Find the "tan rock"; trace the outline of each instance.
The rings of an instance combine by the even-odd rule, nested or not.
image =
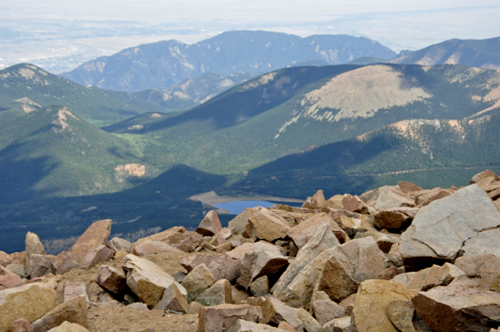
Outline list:
[[[34,283],[0,291],[0,312],[2,313],[0,316],[0,331],[8,331],[11,327],[14,321],[22,317],[29,321],[34,321],[38,319],[57,305],[56,300],[57,295],[55,289],[50,289],[44,288],[45,286],[38,283]]]
[[[412,300],[415,310],[419,314],[430,329],[438,331],[487,331],[493,327],[498,327],[500,324],[500,294],[494,292],[456,285],[447,287],[439,286],[428,291],[418,293]]]
[[[187,313],[189,310],[189,305],[186,300],[186,294],[182,293],[180,288],[179,288],[177,283],[173,283],[170,287],[166,288],[160,301],[156,305],[153,309],[156,310],[169,310],[173,311],[177,313]],[[181,290],[184,291],[184,289]]]
[[[311,237],[320,225],[325,224],[329,226],[332,231],[336,236],[340,243],[344,243],[348,241],[349,237],[331,217],[325,213],[322,212],[313,216],[296,226],[291,228],[287,233],[288,237],[292,238],[295,244],[298,248],[302,248],[307,242]]]
[[[120,294],[124,292],[127,288],[126,280],[125,275],[121,272],[110,266],[105,265],[101,265],[98,270],[96,276],[95,280],[98,285],[107,290],[111,292],[116,294]]]
[[[325,206],[326,201],[322,190],[318,190],[312,197],[307,198],[307,200],[303,203],[302,208],[315,209],[319,209]]]
[[[391,209],[378,211],[378,212],[375,216],[374,226],[379,229],[384,229],[395,230],[406,229],[410,225],[412,221],[419,209],[417,208],[400,207]]]
[[[89,324],[87,316],[87,304],[85,296],[79,296],[71,299],[57,306],[48,312],[42,317],[32,323],[35,332],[40,332],[47,331],[60,325],[65,321],[78,324],[84,327],[88,328]]]
[[[275,298],[270,295],[263,304],[262,307],[263,318],[261,322],[267,324],[277,326],[281,321],[285,321],[291,325],[297,332],[304,332],[304,326],[302,321],[299,317],[295,309],[292,308]]]
[[[127,284],[132,291],[136,294],[141,301],[152,307],[156,307],[163,298],[166,290],[170,288],[169,299],[171,298],[172,294],[177,295],[172,287],[175,285],[177,289],[183,296],[187,296],[187,292],[183,286],[175,282],[174,278],[160,268],[155,264],[148,260],[130,254],[126,256],[123,268],[126,272]]]
[[[247,300],[250,296],[246,291],[240,290],[233,286],[231,286],[231,296],[234,304],[242,304],[247,302]]]
[[[365,203],[356,195],[354,196],[349,195],[351,194],[346,194],[343,199],[342,202],[343,209],[344,209],[351,212],[356,212],[361,213],[367,211],[367,207]]]
[[[131,252],[134,246],[146,241],[158,241],[175,246],[177,244],[178,244],[191,234],[187,231],[185,227],[181,226],[177,226],[168,229],[162,232],[157,233],[140,239],[133,243],[130,250]]]
[[[397,329],[398,331],[405,332],[416,332],[413,323],[413,318],[415,310],[411,301],[397,300],[390,303],[387,308],[387,315],[389,319]]]
[[[337,318],[332,320],[328,322],[323,325],[323,332],[357,332],[358,330],[354,326],[351,317],[340,317],[342,318]]]
[[[189,309],[188,314],[199,314],[200,309],[204,306],[203,305],[195,301],[194,301],[189,304]]]
[[[189,272],[183,280],[181,284],[186,289],[187,293],[187,301],[190,302],[197,298],[200,294],[214,284],[216,280],[205,264],[200,264],[194,268],[191,272]]]
[[[248,287],[252,295],[256,297],[267,296],[270,290],[270,284],[269,279],[267,275],[265,275],[255,279]]]
[[[231,257],[226,254],[218,255],[192,254],[183,258],[178,261],[189,272],[197,266],[203,262],[214,276],[216,280],[225,279],[229,280],[231,282],[235,281],[239,277],[241,273],[241,260],[231,258]]]
[[[81,262],[79,267],[82,269],[88,269],[93,266],[99,263],[112,259],[115,253],[113,250],[104,245],[101,245],[93,249],[89,250],[87,254]]]
[[[64,282],[64,287],[63,302],[66,302],[74,298],[82,296],[84,297],[86,301],[90,303],[90,301],[87,294],[85,284],[82,282]]]
[[[233,303],[232,296],[232,289],[231,285],[229,281],[222,278],[200,294],[195,300],[204,306],[213,306],[222,304],[226,303],[231,305]]]
[[[326,201],[325,206],[330,208],[337,209],[344,209],[343,204],[344,195],[335,195]]]
[[[237,281],[238,284],[244,288],[247,289],[254,280],[262,276],[273,275],[283,271],[289,263],[288,258],[282,255],[278,250],[273,248],[272,250],[258,249],[253,250],[249,253],[246,253],[241,264],[241,274]]]
[[[257,323],[262,317],[262,310],[260,307],[245,305],[222,304],[217,306],[203,307],[200,310],[199,315],[198,332],[202,332],[219,331],[223,332],[227,331],[237,324],[237,320],[242,320]]]
[[[55,274],[62,274],[70,270],[79,266],[79,263],[74,260],[70,252],[63,251],[58,254],[51,262],[53,270],[54,270]]]
[[[274,241],[278,239],[284,239],[290,229],[290,227],[285,219],[274,213],[266,209],[263,209],[250,218],[246,231],[251,237],[255,236],[259,239],[266,240],[270,242]]]
[[[232,227],[234,230],[236,234],[240,234],[244,232],[245,231],[249,221],[252,216],[262,209],[261,207],[256,207],[258,208],[248,208],[238,215],[228,223],[228,227]]]
[[[84,327],[80,325],[75,323],[71,323],[67,321],[65,321],[60,325],[48,331],[49,332],[89,332],[89,330]]]
[[[322,327],[316,319],[308,312],[302,308],[297,309],[297,314],[299,318],[303,323],[305,331],[310,332],[321,332]]]
[[[390,250],[388,253],[388,257],[391,262],[397,267],[399,267],[403,266],[403,262],[402,257],[399,251],[399,243],[397,243],[392,245]]]
[[[2,290],[8,288],[16,287],[16,286],[21,284],[22,283],[22,279],[16,274],[12,272],[6,268],[0,265],[0,290]]]
[[[495,271],[500,271],[500,258],[492,254],[482,254],[479,255],[464,256],[457,258],[455,262],[455,266],[462,270],[467,274],[475,274],[482,270]]]
[[[20,318],[13,322],[10,332],[34,332],[34,329],[30,322],[23,318]]]
[[[355,293],[353,294],[352,294],[346,298],[339,302],[339,306],[344,309],[345,313],[345,315],[350,316],[352,315],[352,312],[355,304],[356,296],[357,294]]]
[[[398,183],[399,189],[400,187],[401,192],[405,193],[409,193],[416,192],[422,190],[419,186],[410,182],[403,181],[399,181]]]
[[[27,232],[25,242],[25,258],[24,262],[25,266],[25,271],[29,276],[30,270],[30,259],[32,254],[42,255],[42,256],[46,254],[46,251],[37,234],[31,232]]]
[[[375,208],[379,210],[384,210],[393,208],[404,207],[411,207],[415,206],[415,200],[409,197],[409,195],[402,192],[392,187],[384,187],[380,192],[376,201]]]
[[[124,250],[128,253],[130,253],[131,247],[132,244],[127,240],[118,237],[114,237],[109,241],[107,245],[108,247],[116,252],[120,250]]]
[[[194,251],[197,247],[201,245],[203,241],[203,237],[202,235],[195,232],[189,232],[189,235],[185,237],[182,241],[175,245],[175,249],[176,248],[185,252],[190,252]]]
[[[452,281],[465,273],[456,266],[446,262],[443,266],[433,265],[432,267],[418,271],[417,273],[413,274],[409,283],[406,287],[409,289],[413,289],[426,291],[427,290],[437,286],[445,286],[451,283]]]
[[[219,218],[216,212],[212,210],[208,212],[204,218],[197,227],[196,232],[204,236],[212,236],[219,232],[222,228]]]
[[[448,190],[447,190],[440,188],[433,188],[435,189],[427,190],[423,191],[417,195],[416,196],[416,201],[418,208],[426,206],[435,201],[451,195],[453,193]]]
[[[499,181],[500,179],[500,178],[497,174],[492,171],[489,169],[474,175],[471,180],[469,184],[472,184],[477,183],[481,180],[488,177],[492,177],[494,180],[495,181]]]
[[[285,332],[288,330],[285,330],[267,325],[238,319],[234,325],[227,331],[230,332]]]
[[[159,241],[144,241],[142,242],[134,245],[131,250],[131,253],[137,256],[145,256],[145,255],[157,253],[176,250],[177,249],[173,246],[169,244]]]
[[[12,257],[8,254],[5,252],[0,250],[0,266],[6,267],[8,265],[12,263]]]
[[[387,309],[391,302],[400,300],[407,301],[411,299],[414,294],[401,285],[393,281],[379,280],[367,280],[361,283],[356,297],[356,301],[353,311],[354,321],[355,325],[359,331],[379,331],[383,332],[398,331],[387,316]]]
[[[317,320],[321,326],[330,321],[336,318],[341,317],[345,315],[345,310],[336,303],[332,301],[326,295],[326,298],[312,302],[312,310]]]
[[[281,321],[278,325],[278,329],[280,329],[291,332],[296,332],[296,331],[290,324],[285,321]]]
[[[106,219],[95,222],[84,232],[70,250],[73,259],[79,263],[81,263],[89,251],[98,247],[101,245],[105,245],[107,244],[111,229],[111,219]]]

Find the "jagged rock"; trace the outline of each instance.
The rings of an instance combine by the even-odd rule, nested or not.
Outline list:
[[[407,300],[397,300],[389,303],[387,310],[387,315],[392,324],[396,327],[398,331],[405,332],[416,332],[413,323],[413,318],[415,310],[411,301]]]
[[[190,232],[188,236],[180,242],[174,246],[176,248],[185,252],[191,252],[193,251],[199,246],[203,243],[203,237],[202,235],[195,232]]]
[[[285,330],[267,325],[248,321],[239,319],[236,322],[228,331],[229,332],[285,332],[288,330]]]
[[[308,197],[304,203],[303,202],[302,208],[313,209],[319,209],[324,206],[325,206],[326,201],[324,195],[323,190],[318,190],[312,197]]]
[[[82,326],[78,324],[66,321],[59,325],[59,326],[49,330],[48,332],[89,332],[89,330]]]
[[[409,193],[416,192],[422,190],[419,186],[410,182],[403,181],[399,181],[398,183],[399,189],[400,187],[401,192],[405,193]]]
[[[387,186],[382,188],[381,189],[376,201],[375,208],[378,210],[384,210],[401,207],[411,207],[415,206],[415,201],[406,194],[392,187]]]
[[[396,276],[393,280],[401,284],[409,289],[424,290],[424,291],[437,286],[445,286],[451,283],[452,281],[465,273],[456,266],[446,262],[443,266],[433,265],[432,267],[421,270],[415,273],[407,273],[407,276]]]
[[[145,255],[157,253],[176,250],[177,249],[173,246],[169,244],[159,241],[144,241],[142,242],[134,245],[131,250],[131,253],[137,256],[145,256]]]
[[[356,212],[360,213],[367,210],[367,206],[366,205],[357,195],[353,196],[346,194],[343,199],[342,202],[343,209],[352,212]]]
[[[355,305],[353,311],[354,322],[356,327],[359,331],[378,331],[383,332],[398,331],[387,316],[387,309],[391,302],[399,300],[406,301],[410,300],[415,294],[398,283],[392,281],[382,280],[367,280],[361,283],[356,298]]]
[[[262,276],[275,274],[283,270],[288,264],[288,258],[282,255],[276,247],[269,244],[270,249],[266,251],[266,246],[259,248],[254,246],[251,252],[246,253],[242,261],[241,274],[237,281],[239,285],[247,289],[254,280]]]
[[[214,235],[222,229],[222,225],[221,224],[218,216],[216,212],[212,210],[207,213],[204,218],[197,227],[196,232],[202,235],[203,236],[212,236]]]
[[[335,195],[333,196],[325,202],[325,206],[334,209],[344,209],[343,203],[344,195]]]
[[[35,254],[31,254],[30,256],[29,271],[29,275],[30,275],[32,279],[40,277],[50,273],[54,273],[52,266],[52,265],[49,259],[43,255]]]
[[[22,283],[22,279],[16,274],[7,269],[0,265],[0,290],[2,290],[8,288],[16,287],[18,285]]]
[[[500,294],[494,292],[456,285],[447,287],[439,286],[428,291],[418,293],[412,300],[415,309],[430,329],[440,331],[487,331],[491,328],[497,328],[500,324]]]
[[[13,322],[11,329],[8,331],[13,332],[34,332],[34,329],[30,322],[23,318],[20,318]]]
[[[185,301],[185,297],[187,293],[183,286],[179,284],[167,273],[155,264],[145,259],[130,254],[125,257],[123,268],[126,271],[127,285],[141,301],[145,303],[149,306],[158,309],[169,309],[169,303],[165,303],[163,298],[168,295],[168,299],[172,300],[173,295],[178,295],[174,288],[175,285],[179,293],[183,295]],[[161,308],[156,306],[162,301]],[[187,301],[184,306],[188,307]],[[168,294],[165,290],[169,290]]]
[[[321,326],[330,321],[336,318],[341,317],[345,315],[345,310],[336,303],[330,300],[328,296],[324,292],[325,297],[312,303],[312,310],[317,320]]]
[[[237,321],[240,320],[257,323],[262,317],[262,309],[259,307],[242,304],[243,305],[225,304],[207,307],[202,307],[199,312],[199,317],[198,332],[220,331],[223,332],[228,331],[232,326],[237,325]]]
[[[53,270],[54,270],[55,274],[62,274],[70,270],[79,266],[79,263],[75,260],[73,258],[70,252],[63,251],[58,254],[51,262]]]
[[[6,267],[8,265],[12,263],[12,257],[10,255],[3,251],[0,251],[0,266]]]
[[[288,237],[292,238],[295,244],[298,248],[302,248],[307,242],[311,237],[312,235],[320,225],[325,224],[329,226],[332,231],[336,236],[340,243],[344,243],[348,241],[349,237],[331,217],[325,213],[319,213],[309,218],[303,222],[298,225],[291,228],[287,233]]]
[[[354,307],[357,293],[353,293],[355,294],[352,294],[346,298],[339,302],[339,306],[344,309],[345,313],[345,315],[350,316],[352,315],[352,311]]]
[[[24,264],[13,263],[6,266],[6,270],[7,269],[13,273],[23,278],[28,276],[27,275],[25,272],[24,265]]]
[[[205,264],[200,264],[194,268],[191,272],[189,272],[183,280],[181,284],[186,289],[187,293],[187,301],[190,302],[197,298],[200,294],[214,284],[216,280],[213,275],[208,269]]]
[[[262,209],[251,217],[248,224],[245,232],[251,237],[256,237],[260,239],[266,240],[270,242],[280,239],[284,239],[290,229],[290,227],[284,218],[266,209]]]
[[[210,271],[214,276],[216,280],[225,279],[229,280],[231,282],[235,281],[240,275],[241,271],[241,260],[234,259],[227,255],[228,254],[218,255],[193,254],[182,258],[178,262],[189,272],[193,270],[197,265],[204,263]]]
[[[95,222],[84,232],[70,250],[70,252],[74,260],[80,264],[83,260],[89,251],[107,243],[111,230],[111,219],[106,219]]]
[[[425,267],[437,262],[454,261],[459,251],[466,245],[467,250],[464,255],[475,251],[473,246],[467,246],[467,242],[480,235],[482,231],[500,226],[500,213],[484,191],[476,184],[464,188],[449,196],[434,202],[425,207],[421,208],[415,217],[411,226],[402,234],[400,242],[400,251],[407,271],[418,268]],[[499,246],[494,245],[488,250],[495,250]]]
[[[34,283],[0,291],[0,312],[2,313],[0,316],[0,331],[8,331],[11,327],[13,322],[19,318],[24,318],[29,321],[34,321],[39,318],[52,309],[57,305],[56,301],[57,295],[54,288],[50,288],[40,283]]]
[[[342,318],[337,318],[332,320],[328,322],[323,325],[323,332],[355,332],[359,331],[353,326],[351,317],[340,317]]]
[[[492,254],[481,254],[479,255],[475,255],[459,257],[455,262],[455,265],[465,273],[470,274],[475,274],[481,270],[496,271],[500,271],[500,258]]]
[[[383,229],[398,230],[407,228],[419,210],[418,208],[398,207],[400,208],[396,208],[385,210],[381,210],[375,215],[374,226],[379,229]]]
[[[302,306],[299,304],[291,304],[291,302],[295,302],[297,296],[298,296],[298,303],[302,303],[304,300],[301,295],[297,295],[303,291],[295,291],[294,288],[297,287],[303,290],[303,287],[300,283],[303,278],[310,279],[305,275],[305,271],[300,277],[301,270],[307,265],[312,263],[323,251],[336,246],[340,243],[327,225],[321,225],[316,231],[306,245],[300,249],[295,260],[291,263],[270,291],[281,300],[293,306]]]
[[[324,291],[333,300],[340,301],[356,291],[359,283],[369,279],[375,279],[385,268],[385,256],[371,237],[360,239],[356,239],[344,244],[331,249],[332,257],[325,263],[314,289],[317,291]]]
[[[435,201],[445,197],[449,196],[454,192],[440,188],[434,188],[430,190],[425,190],[420,193],[416,195],[416,199],[417,207],[422,208],[420,207],[426,206]]]
[[[399,250],[399,243],[395,243],[397,244],[392,245],[390,250],[388,253],[388,258],[396,267],[400,267],[403,266],[403,262],[401,254]]]
[[[72,299],[77,297],[84,296],[85,300],[90,303],[90,301],[87,294],[85,284],[82,282],[64,282],[64,287],[63,302],[66,302]]]
[[[308,332],[321,332],[322,325],[308,312],[302,308],[300,308],[296,311],[299,318],[303,323],[304,327],[304,330]]]
[[[365,232],[373,227],[373,217],[371,216],[348,212],[343,210],[332,210],[329,215],[337,222],[341,229],[345,231],[347,235],[353,238],[356,234]]]
[[[278,325],[278,329],[280,329],[286,331],[292,332],[296,332],[296,331],[290,324],[285,321],[281,321]]]
[[[225,279],[221,279],[200,294],[195,300],[197,302],[205,306],[213,306],[223,304],[225,303],[230,304],[233,302],[232,297],[232,289],[231,285],[229,281]]]
[[[42,317],[32,323],[35,332],[42,332],[47,331],[60,325],[65,321],[78,324],[84,327],[88,328],[89,326],[87,315],[87,304],[85,296],[78,296],[67,301],[57,306],[48,312]]]
[[[231,296],[233,300],[233,303],[236,304],[246,303],[248,298],[251,296],[246,292],[242,290],[240,290],[233,286],[231,286]]]
[[[474,175],[471,180],[469,184],[472,184],[477,183],[483,179],[484,179],[488,177],[492,177],[493,179],[493,181],[499,181],[500,179],[500,178],[497,174],[492,171],[489,169]]]
[[[84,269],[88,269],[93,266],[100,262],[104,262],[113,258],[115,252],[111,249],[104,245],[101,245],[93,249],[89,250],[87,254],[81,262],[79,268]]]
[[[252,295],[256,297],[265,296],[269,293],[270,289],[270,284],[269,279],[267,275],[265,275],[255,279],[248,287]]]
[[[189,310],[189,305],[186,300],[186,296],[179,288],[177,283],[173,283],[172,286],[166,289],[165,290],[161,299],[156,305],[153,309],[156,310],[166,310],[166,309],[182,313],[187,313]]]
[[[98,285],[107,290],[115,294],[120,294],[124,292],[127,288],[126,280],[125,275],[121,272],[110,266],[105,265],[101,265],[98,270],[96,276],[95,280]]]
[[[124,239],[118,237],[114,237],[108,242],[107,246],[116,252],[120,250],[124,250],[129,253],[130,253],[132,243]]]
[[[46,253],[45,249],[39,238],[37,234],[31,232],[27,232],[25,242],[25,257],[24,264],[26,274],[30,275],[31,269],[30,271],[30,266],[31,260],[30,262],[31,255],[35,254],[44,256]]]
[[[258,207],[254,208],[248,208],[238,215],[228,223],[228,227],[232,227],[234,230],[236,234],[240,234],[244,232],[245,231],[249,221],[252,216],[262,209],[264,209],[261,207]]]
[[[153,234],[149,236],[140,239],[133,243],[131,247],[132,252],[133,247],[143,242],[150,241],[159,241],[167,244],[174,245],[178,244],[191,234],[187,231],[185,227],[181,226],[176,226],[159,233]]]
[[[266,298],[266,299],[262,306],[263,318],[261,322],[267,324],[277,326],[281,321],[285,321],[291,325],[297,332],[304,332],[304,326],[295,309],[292,308],[275,298],[270,296]]]

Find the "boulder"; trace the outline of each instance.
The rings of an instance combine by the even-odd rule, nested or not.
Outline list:
[[[398,190],[393,187],[386,186],[381,189],[377,198],[375,206],[376,210],[384,210],[401,207],[415,207],[415,200],[409,197],[409,195],[402,192]]]
[[[20,318],[13,322],[11,329],[8,331],[13,332],[34,332],[34,329],[30,322],[23,318]]]
[[[62,274],[70,270],[79,266],[79,263],[75,260],[73,258],[70,252],[63,251],[58,254],[51,262],[53,270],[54,270],[55,274]]]
[[[234,230],[236,234],[240,234],[244,232],[245,231],[249,221],[252,216],[262,209],[264,209],[261,207],[258,207],[254,208],[248,208],[234,218],[228,223],[228,227],[232,227]]]
[[[336,318],[341,317],[345,315],[345,310],[336,303],[330,300],[328,296],[325,293],[326,297],[325,298],[312,302],[312,311],[317,320],[321,326],[330,321]]]
[[[96,276],[95,280],[98,285],[114,294],[120,294],[124,292],[129,287],[127,287],[125,275],[121,272],[110,266],[105,265],[101,265],[98,270]]]
[[[198,226],[196,230],[196,232],[202,235],[203,236],[212,236],[214,235],[222,229],[222,225],[221,224],[218,216],[216,212],[212,210],[208,212]]]
[[[291,325],[297,332],[304,332],[304,326],[302,321],[299,317],[296,310],[288,306],[274,297],[268,296],[262,305],[262,310],[263,316],[262,323],[277,326],[280,322],[285,321]]]
[[[387,310],[387,316],[392,323],[397,329],[398,331],[405,332],[416,332],[413,321],[415,310],[411,301],[409,300],[397,300],[389,303]]]
[[[52,273],[54,272],[52,266],[51,262],[46,256],[37,254],[31,254],[30,257],[29,270],[29,274],[32,279],[40,277],[47,274]]]
[[[284,239],[290,229],[290,227],[285,219],[278,215],[266,209],[262,209],[251,217],[248,224],[245,232],[251,237],[255,237],[271,242],[280,239]]]
[[[265,324],[259,324],[257,323],[244,320],[238,319],[234,325],[228,330],[226,331],[231,332],[285,332],[288,330],[285,330],[267,325]]]
[[[375,214],[374,226],[379,229],[384,229],[395,230],[406,229],[411,223],[411,222],[419,210],[418,208],[399,207],[391,209],[378,211],[376,215]]]
[[[247,321],[257,323],[262,317],[262,309],[259,307],[243,304],[239,305],[229,304],[221,304],[221,305],[205,307],[201,308],[199,314],[198,332],[205,332],[218,331],[223,332],[227,331],[237,324],[238,319],[239,320]]]
[[[200,294],[214,284],[216,280],[213,275],[208,269],[205,264],[200,264],[194,268],[191,272],[189,272],[183,280],[181,284],[186,289],[187,293],[187,301],[190,302],[197,298]]]
[[[11,327],[14,321],[20,318],[24,318],[29,321],[34,321],[38,319],[55,307],[56,307],[57,294],[54,288],[49,288],[42,284],[38,283],[34,283],[0,291],[0,312],[2,313],[0,316],[0,331],[8,331]]]
[[[405,301],[411,300],[414,294],[400,284],[393,281],[381,280],[366,280],[360,284],[353,311],[354,323],[356,327],[359,331],[399,332],[398,331],[387,315],[387,309],[392,302],[400,300]]]
[[[59,326],[49,330],[48,332],[89,332],[89,330],[82,326],[78,324],[66,321],[59,325]]]
[[[346,194],[343,199],[342,202],[343,209],[352,212],[356,212],[361,213],[365,211],[368,209],[366,205],[357,195],[353,196]]]
[[[229,281],[222,278],[200,294],[195,300],[197,302],[204,306],[213,306],[227,303],[228,304],[233,304],[232,297],[232,289],[231,285]]]
[[[419,186],[410,182],[403,181],[399,181],[398,183],[399,189],[400,187],[401,192],[405,193],[409,193],[416,192],[422,190]]]
[[[82,296],[84,297],[86,301],[90,303],[90,301],[87,294],[85,284],[82,282],[64,282],[63,302],[66,302],[74,298]]]
[[[111,249],[104,245],[101,245],[93,249],[89,250],[87,254],[81,262],[79,268],[84,269],[88,269],[97,264],[98,263],[103,262],[109,260],[113,258],[115,252]]]
[[[438,331],[489,331],[490,328],[497,328],[500,324],[500,294],[494,292],[456,285],[446,287],[440,286],[425,292],[418,293],[412,300],[414,306],[416,311],[430,329]]]
[[[295,307],[284,299],[291,297],[290,300],[294,301],[296,292],[292,290],[296,285],[301,288],[299,279],[308,278],[307,275],[303,275],[290,287],[289,286],[300,273],[305,266],[312,263],[323,251],[341,244],[327,225],[321,225],[316,231],[306,245],[300,249],[295,259],[287,268],[273,287],[271,292],[281,300]],[[285,289],[289,288],[288,290],[285,295]],[[304,300],[299,300],[300,304]]]
[[[308,312],[302,308],[300,308],[296,311],[299,318],[303,323],[304,327],[304,330],[308,332],[321,332],[322,325]]]
[[[124,239],[118,237],[114,237],[109,241],[107,245],[108,247],[116,252],[121,250],[125,250],[125,251],[130,253],[131,247],[131,242],[128,241]]]
[[[415,273],[406,273],[406,276],[398,275],[393,280],[403,285],[408,289],[421,290],[425,291],[437,286],[445,286],[451,283],[452,281],[465,273],[456,266],[446,262],[443,266],[433,265],[432,267],[421,270]]]
[[[486,170],[474,175],[471,180],[469,184],[473,184],[477,183],[483,179],[488,178],[486,177],[491,177],[493,181],[499,181],[500,179],[500,178],[497,174],[492,171],[488,169],[489,170]]]
[[[70,250],[70,252],[74,260],[80,264],[83,260],[89,251],[98,247],[101,245],[106,245],[111,231],[111,219],[106,219],[95,222],[84,232]]]
[[[170,309],[169,303],[165,303],[164,298],[166,294],[171,301],[174,294],[176,299],[179,292],[184,298],[184,303],[187,292],[183,286],[175,282],[174,278],[160,268],[155,264],[148,260],[130,254],[125,257],[123,268],[126,272],[126,282],[128,286],[141,301],[156,309]],[[158,308],[159,301],[163,301],[159,307]],[[177,304],[172,303],[173,307]],[[185,306],[188,306],[186,301]]]
[[[290,237],[298,248],[302,248],[307,242],[311,237],[316,230],[320,225],[325,224],[329,226],[332,231],[336,236],[340,243],[344,243],[348,241],[349,237],[333,219],[327,214],[322,212],[311,217],[306,220],[298,225],[291,228],[287,233],[288,237]]]
[[[429,266],[435,263],[449,261],[453,262],[459,252],[468,241],[478,236],[483,232],[499,226],[500,222],[500,212],[482,189],[475,184],[464,188],[449,196],[434,202],[420,209],[415,217],[411,226],[402,234],[400,242],[400,251],[407,271],[418,269]],[[469,253],[476,252],[472,243],[466,247]],[[496,250],[497,246],[491,246],[490,251]]]
[[[270,290],[270,283],[267,274],[256,279],[250,284],[248,288],[253,296],[256,297],[267,296]]]
[[[286,268],[289,265],[288,258],[284,256],[276,249],[267,250],[263,249],[264,250],[253,250],[249,253],[246,253],[242,261],[241,274],[237,281],[238,284],[244,288],[247,289],[254,280],[262,276],[273,275],[278,273]]]
[[[48,312],[42,317],[32,323],[35,332],[44,332],[56,327],[67,321],[71,323],[75,323],[87,328],[89,327],[89,324],[87,316],[87,304],[85,296],[78,296],[67,301],[57,306]]]
[[[30,261],[31,255],[35,254],[44,256],[46,253],[45,249],[39,238],[37,234],[31,232],[27,232],[25,242],[25,258],[24,262],[25,266],[25,270],[26,274],[30,275]]]
[[[208,255],[199,253],[201,254],[193,254],[184,257],[179,260],[179,263],[189,272],[193,270],[197,266],[203,263],[207,266],[208,270],[213,274],[216,280],[225,279],[229,280],[231,282],[235,281],[239,277],[241,273],[241,260],[234,259],[226,254],[218,255]]]
[[[304,203],[303,202],[302,208],[313,209],[320,209],[324,206],[325,206],[326,201],[324,195],[323,190],[318,190],[312,197],[308,197]]]
[[[131,250],[131,253],[137,256],[145,256],[145,255],[157,253],[176,250],[177,249],[173,246],[169,244],[159,241],[144,241],[138,244],[135,244]]]

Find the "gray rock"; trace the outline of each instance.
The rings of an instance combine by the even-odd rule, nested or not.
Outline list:
[[[130,252],[131,248],[131,243],[128,241],[124,239],[118,237],[114,237],[107,243],[108,247],[109,247],[116,252],[117,251],[121,250],[125,250],[126,252]]]
[[[115,252],[111,249],[104,245],[101,245],[93,249],[89,250],[87,254],[81,262],[79,267],[82,269],[88,269],[93,266],[100,262],[104,262],[113,258]]]
[[[30,257],[29,270],[29,274],[31,278],[35,278],[40,277],[49,273],[53,273],[54,272],[50,260],[43,255],[35,254],[31,254]]]
[[[46,251],[37,234],[31,232],[27,232],[25,242],[25,273],[29,275],[31,270],[30,269],[30,259],[32,254],[42,255],[42,256],[46,254]]]

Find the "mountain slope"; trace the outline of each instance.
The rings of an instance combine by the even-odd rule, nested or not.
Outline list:
[[[149,118],[143,116],[105,128],[111,132],[126,135],[132,139],[140,139],[145,145],[146,160],[155,165],[164,165],[170,163],[180,163],[216,174],[239,174],[291,153],[296,153],[312,146],[322,145],[348,139],[391,123],[414,118],[435,119],[462,119],[500,111],[500,75],[497,71],[476,69],[463,66],[450,66],[425,67],[413,65],[375,65],[362,67],[353,65],[287,68],[266,74],[237,86],[201,105],[188,111],[163,117]]]
[[[0,71],[0,109],[20,109],[28,113],[41,107],[53,105],[63,105],[68,107],[80,117],[95,124],[102,125],[111,124],[142,113],[154,111],[166,111],[165,108],[131,95],[126,102],[117,99],[112,94],[100,89],[84,87],[66,79],[49,73],[31,64],[19,64]]]
[[[2,125],[0,139],[0,201],[5,204],[37,198],[59,196],[74,196],[110,192],[122,190],[147,177],[153,170],[141,163],[136,154],[141,154],[129,142],[99,129],[80,118],[64,106],[52,106],[32,111],[28,114],[23,111],[15,110],[0,112],[0,121]],[[13,117],[11,113],[17,113]]]
[[[229,75],[239,71],[247,73],[262,73],[309,60],[324,60],[331,64],[341,64],[363,56],[377,57],[387,59],[393,58],[396,54],[386,47],[377,42],[366,38],[343,35],[320,35],[303,38],[297,36],[280,33],[260,31],[230,31],[192,45],[189,45],[173,40],[141,45],[127,49],[108,57],[102,57],[86,63],[63,76],[83,85],[91,85],[113,90],[134,91],[155,88],[161,90],[179,83],[190,77],[200,76],[205,73],[214,72],[224,75]]]
[[[500,37],[483,40],[468,40],[452,39],[438,44],[432,45],[426,48],[401,56],[389,61],[389,63],[404,64],[436,65],[443,64],[457,64],[489,69],[500,69]]]

